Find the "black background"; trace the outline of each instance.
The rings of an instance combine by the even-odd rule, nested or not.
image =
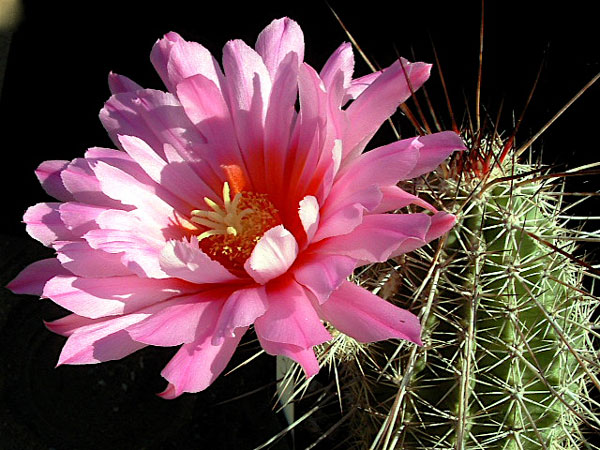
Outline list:
[[[112,146],[96,115],[109,95],[107,76],[110,70],[127,76],[145,87],[163,88],[148,58],[153,43],[168,31],[177,31],[186,39],[200,42],[219,58],[225,41],[239,37],[252,45],[261,29],[276,17],[288,16],[298,21],[305,33],[306,49],[305,60],[318,69],[342,41],[348,40],[325,2],[213,2],[170,0],[161,2],[113,1],[83,2],[26,2],[23,21],[13,34],[0,101],[0,143],[2,175],[0,179],[2,260],[22,253],[27,260],[37,259],[42,251],[26,234],[20,217],[28,206],[49,199],[34,177],[34,169],[45,159],[70,159],[81,156],[89,146]],[[158,373],[172,352],[144,353],[129,365],[139,366],[143,357],[147,368],[125,392],[121,381],[137,370],[113,363],[92,368],[74,367],[52,369],[63,340],[45,331],[40,321],[56,315],[58,310],[24,306],[24,311],[7,316],[0,310],[5,339],[0,357],[12,361],[0,381],[13,388],[23,372],[23,394],[13,394],[2,413],[3,427],[0,448],[84,448],[173,448],[250,449],[284,426],[281,420],[270,414],[272,388],[223,407],[219,402],[264,386],[264,371],[273,369],[273,358],[261,358],[240,371],[240,378],[224,377],[205,393],[170,402],[147,398],[165,386]],[[523,143],[600,70],[597,24],[587,2],[575,1],[549,6],[549,2],[508,1],[486,3],[482,103],[493,117],[504,102],[500,129],[510,130],[513,114],[519,116],[541,64],[542,77],[517,140]],[[465,101],[474,108],[481,8],[480,1],[358,2],[353,7],[347,1],[329,1],[369,57],[383,68],[394,61],[398,53],[412,60],[433,61],[430,39],[437,49],[458,121],[464,117]],[[557,163],[572,167],[600,160],[597,135],[600,86],[593,86],[535,145],[547,164]],[[438,114],[449,122],[435,70],[428,88]],[[29,326],[34,330],[21,342],[11,343],[6,337]],[[3,284],[17,273],[19,266],[3,264]],[[591,179],[577,181],[573,186],[590,191],[599,185]],[[251,343],[236,356],[238,363],[255,351]],[[368,74],[368,68],[357,55],[356,75]],[[405,136],[414,133],[408,125],[400,128]],[[63,383],[70,383],[80,390],[69,389]],[[98,387],[99,380],[107,380],[108,385]]]

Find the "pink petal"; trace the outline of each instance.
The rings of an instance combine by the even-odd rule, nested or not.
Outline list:
[[[466,148],[461,138],[455,133],[451,131],[446,131],[418,137],[418,141],[423,145],[419,149],[419,157],[416,164],[409,173],[403,176],[402,180],[411,179],[434,170],[451,154],[455,151],[465,150]]]
[[[391,186],[384,186],[380,187],[383,197],[379,205],[375,209],[371,211],[374,214],[384,213],[389,211],[393,211],[407,206],[411,204],[415,204],[436,214],[437,209],[432,205],[416,196],[405,191],[395,185]]]
[[[73,196],[64,185],[61,179],[61,172],[68,166],[69,162],[62,160],[49,160],[41,163],[35,171],[36,176],[44,189],[48,194],[57,199],[63,201],[68,201],[73,200]]]
[[[290,278],[287,278],[274,283],[270,283],[267,287],[267,294],[269,301],[269,307],[265,314],[255,320],[254,324],[255,330],[261,341],[268,341],[276,343],[290,344],[305,349],[318,345],[329,340],[331,336],[322,324],[303,287]]]
[[[354,67],[354,57],[351,44],[349,43],[343,43],[329,58],[323,67],[320,73],[320,77],[328,90],[333,85],[335,77],[341,74],[343,78],[342,86],[346,89],[350,88]]]
[[[311,254],[303,254],[299,260],[293,272],[295,280],[311,292],[317,299],[319,303],[325,302],[333,291],[352,273],[356,265],[357,261],[351,257],[339,255],[327,255],[315,253]]]
[[[361,225],[357,226],[351,233],[330,238],[319,247],[319,251],[324,253],[346,255],[359,260],[373,262],[383,262],[390,258],[391,253],[400,248],[413,250],[426,244],[426,236],[432,221],[431,216],[423,213],[413,214],[382,214],[365,216]]]
[[[228,294],[214,290],[191,295],[179,297],[163,302],[161,309],[143,320],[127,328],[129,335],[136,341],[155,346],[174,346],[186,343],[190,343],[204,338],[207,334],[212,332],[221,310],[222,303]]]
[[[43,297],[49,298],[59,305],[79,315],[93,319],[112,315],[127,314],[161,301],[190,291],[193,287],[177,280],[167,279],[146,279],[135,276],[128,276],[101,278],[84,278],[60,275],[52,277],[45,285],[43,291]]]
[[[150,180],[146,183],[140,181],[135,177],[118,168],[101,161],[97,161],[94,165],[93,170],[101,184],[103,192],[112,198],[128,205],[134,206],[143,213],[149,220],[148,227],[168,228],[176,219],[174,208],[166,201],[160,197],[166,197],[170,200],[174,200],[164,190],[161,186],[154,183]]]
[[[98,228],[96,220],[106,209],[105,207],[100,207],[92,205],[73,202],[68,202],[66,203],[62,203],[58,208],[60,219],[68,230],[75,236],[81,236],[90,230]]]
[[[143,89],[141,86],[130,79],[128,77],[116,74],[117,73],[110,72],[108,78],[109,88],[112,94],[115,94],[125,92],[132,92]]]
[[[121,262],[121,256],[112,254],[91,248],[88,243],[83,241],[71,242],[64,242],[58,241],[53,244],[53,248],[57,251],[57,258],[65,269],[77,276],[95,278],[99,278],[131,275],[131,270],[127,269]]]
[[[218,345],[212,345],[210,336],[195,342],[183,345],[160,374],[169,381],[169,385],[165,391],[159,395],[164,398],[171,399],[176,397],[185,392],[198,392],[203,390],[213,383],[227,365],[239,343],[244,333],[240,332],[236,337],[227,337]]]
[[[79,316],[75,314],[70,314],[62,318],[48,322],[44,322],[45,326],[51,331],[62,336],[69,336],[76,332],[79,329],[93,324],[102,322],[108,319],[103,318],[99,319],[91,319]]]
[[[244,265],[246,271],[257,283],[264,284],[273,279],[285,273],[291,266],[294,262],[299,251],[297,242],[292,234],[281,225],[278,225],[265,233],[260,239],[253,250],[251,255]]]
[[[71,332],[60,354],[57,366],[64,364],[91,364],[120,359],[146,346],[145,344],[133,341],[124,329],[148,316],[149,312],[142,312],[135,314],[130,314],[115,318],[96,321],[88,325],[78,328]],[[51,330],[54,325],[50,324]]]
[[[265,168],[265,176],[269,181],[266,192],[277,202],[283,202],[288,183],[284,176],[284,171],[293,127],[293,123],[297,116],[295,108],[298,91],[298,57],[296,53],[289,53],[287,57],[279,64],[279,68],[274,79],[269,101],[268,109],[265,120],[264,150]]]
[[[218,85],[223,76],[217,62],[212,56],[208,50],[198,43],[185,41],[181,36],[173,32],[168,33],[154,45],[150,57],[153,64],[169,91],[175,93],[177,85],[186,78],[199,74],[211,80]]]
[[[302,62],[304,55],[304,38],[302,30],[296,22],[286,17],[286,18],[273,20],[259,35],[255,46],[256,50],[261,56],[270,74],[272,79],[274,79],[280,64],[290,52],[296,53],[298,62]]]
[[[201,75],[195,75],[181,81],[177,86],[177,94],[187,115],[207,141],[206,146],[209,153],[206,159],[214,171],[221,173],[221,165],[236,165],[240,167],[246,177],[248,176],[236,137],[234,125],[232,121],[231,114],[220,89],[213,81]]]
[[[380,76],[384,72],[380,70],[352,80],[350,85],[346,91],[343,103],[344,105],[347,101],[355,99]]]
[[[160,278],[167,278],[168,276],[161,268],[159,261],[159,256],[165,242],[161,235],[149,227],[135,213],[117,210],[107,210],[98,217],[98,222],[101,228],[92,230],[83,236],[91,248],[114,254],[120,254],[121,263],[132,272],[141,277]]]
[[[319,226],[319,205],[317,199],[313,196],[307,196],[300,201],[298,213],[305,232],[306,234],[308,243],[310,243],[314,236]]]
[[[65,186],[78,202],[99,206],[112,208],[125,209],[129,208],[118,201],[111,198],[102,192],[101,186],[90,165],[90,162],[83,158],[76,158],[70,163],[66,169],[61,172],[61,178]]]
[[[55,257],[34,262],[21,271],[13,280],[5,286],[16,294],[27,294],[41,296],[45,285],[50,279],[56,276],[61,275],[65,276],[70,275],[69,271],[62,267],[59,261]]]
[[[431,65],[418,62],[414,64],[402,59],[383,71],[381,75],[354,100],[346,110],[347,115],[351,124],[344,138],[344,159],[348,158],[351,160],[359,154],[384,121],[395,112],[396,108],[410,97],[411,91],[415,91],[426,81],[429,76]],[[410,80],[410,87],[406,80]]]
[[[425,242],[433,241],[449,231],[454,225],[456,221],[456,217],[454,215],[444,212],[438,212],[431,217],[431,224],[425,236]],[[407,241],[406,243],[401,245],[395,250],[394,250],[390,256],[392,258],[401,254],[403,254],[413,250],[421,246],[416,242]],[[416,247],[412,245],[416,243]]]
[[[421,326],[417,317],[408,311],[397,307],[379,297],[349,281],[344,281],[338,289],[334,291],[327,301],[319,307],[321,316],[340,331],[363,343],[372,342],[393,338],[398,338],[408,340],[422,346],[420,335]]]
[[[306,348],[302,348],[294,345],[276,342],[272,342],[258,337],[261,345],[266,352],[271,355],[283,355],[297,362],[303,369],[307,379],[318,373],[320,368],[316,356],[312,347]]]
[[[204,139],[196,130],[176,97],[172,94],[150,89],[145,89],[132,92],[124,92],[113,95],[106,103],[100,114],[100,119],[116,146],[120,146],[118,135],[136,136],[147,143],[160,157],[164,157],[163,146],[169,144],[182,153],[188,153],[193,151],[193,143],[203,143]]]
[[[184,240],[177,241],[173,240],[167,242],[160,254],[160,265],[163,271],[170,276],[198,284],[211,283],[226,283],[239,279],[218,262],[213,260],[200,249],[196,241],[192,237],[192,241]]]
[[[77,238],[64,224],[61,219],[59,211],[60,203],[40,203],[28,208],[24,215],[23,220],[26,224],[26,230],[29,235],[46,246],[50,246],[55,240],[72,240]]]
[[[251,183],[255,190],[264,192],[265,181],[263,175],[265,171],[263,158],[258,153],[263,146],[264,126],[272,83],[267,69],[260,55],[242,41],[234,40],[227,43],[223,51],[223,64],[227,82],[224,94],[232,116],[238,140],[247,168]]]
[[[253,324],[256,319],[264,314],[268,307],[268,298],[264,286],[252,287],[254,288],[241,289],[234,291],[225,302],[218,321],[213,338],[213,344],[219,344],[224,337],[234,337],[238,328],[245,328]]]

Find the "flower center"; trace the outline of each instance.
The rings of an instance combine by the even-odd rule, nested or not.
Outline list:
[[[270,201],[267,195],[248,191],[237,192],[232,200],[229,183],[225,182],[223,186],[223,206],[205,197],[204,200],[211,210],[192,210],[191,215],[191,221],[205,228],[197,237],[201,249],[208,255],[230,269],[242,269],[245,262],[251,254],[256,244],[266,231],[282,223],[281,222],[278,211]]]

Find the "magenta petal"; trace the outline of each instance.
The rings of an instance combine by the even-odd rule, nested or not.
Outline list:
[[[51,331],[62,336],[70,336],[79,329],[87,326],[107,320],[106,318],[96,319],[87,318],[74,314],[70,314],[62,318],[48,322],[44,322],[45,326]]]
[[[254,248],[250,256],[244,264],[244,269],[257,283],[264,284],[273,279],[285,273],[291,266],[295,260],[299,250],[296,240],[292,234],[281,225],[278,225],[265,233],[260,239]]]
[[[349,281],[344,281],[338,289],[334,291],[327,301],[320,306],[320,313],[323,319],[331,323],[335,328],[362,343],[373,342],[393,338],[405,339],[422,346],[420,332],[421,328],[419,320],[415,315],[408,311],[397,307],[379,297]]]
[[[294,345],[276,342],[271,342],[267,340],[258,337],[261,345],[266,352],[271,355],[283,355],[297,362],[302,367],[307,379],[319,372],[319,363],[312,347],[306,348],[302,348]]]
[[[27,294],[41,296],[45,285],[51,278],[60,275],[67,276],[71,273],[64,268],[56,258],[50,258],[34,262],[21,271],[6,287],[16,294]]]
[[[270,74],[273,80],[280,64],[290,52],[296,53],[298,62],[303,61],[304,53],[304,37],[301,29],[296,22],[286,17],[286,18],[273,20],[259,35],[255,47],[257,52],[261,55]]]
[[[269,307],[265,314],[255,320],[255,330],[260,339],[278,343],[290,344],[305,349],[320,344],[329,340],[331,336],[322,324],[303,287],[292,279],[285,279],[275,283],[270,283],[267,287],[267,293],[269,300]]]
[[[35,171],[36,176],[44,189],[48,194],[57,199],[63,201],[70,201],[74,199],[73,195],[69,191],[65,186],[61,178],[61,172],[68,166],[69,162],[62,160],[49,160],[41,163]]]
[[[175,298],[164,302],[160,310],[154,313],[147,318],[127,328],[129,335],[136,341],[155,346],[174,346],[186,343],[190,343],[203,338],[213,330],[221,309],[221,305],[225,298],[223,294],[209,291]]]
[[[166,390],[160,395],[164,398],[172,399],[186,392],[198,392],[207,388],[218,376],[225,369],[239,342],[244,333],[240,333],[234,337],[225,337],[219,345],[212,345],[210,335],[199,341],[183,345],[163,370],[161,374],[170,384]]]

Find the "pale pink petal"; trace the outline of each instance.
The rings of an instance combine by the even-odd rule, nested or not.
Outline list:
[[[436,208],[424,200],[403,190],[395,185],[390,186],[384,186],[380,187],[383,196],[380,204],[370,213],[377,214],[396,210],[407,206],[413,204],[429,210],[434,213],[438,212]]]
[[[256,319],[254,324],[255,330],[261,341],[265,340],[276,343],[290,344],[305,349],[318,345],[329,340],[331,336],[322,324],[303,287],[292,279],[288,277],[277,282],[271,283],[267,286],[267,294],[269,301],[269,306],[265,314]]]
[[[49,160],[41,163],[35,171],[36,176],[44,189],[48,194],[57,199],[63,201],[70,201],[74,199],[73,196],[65,186],[61,179],[61,172],[68,166],[69,162],[62,160]]]
[[[200,249],[197,242],[192,237],[192,241],[184,240],[178,241],[172,240],[166,243],[160,254],[159,260],[162,270],[170,276],[198,284],[211,283],[224,283],[233,281],[239,279],[218,262],[213,260]]]
[[[64,268],[56,258],[50,258],[37,261],[29,265],[24,269],[11,281],[5,286],[16,294],[27,294],[41,296],[43,291],[44,285],[52,278],[59,275],[65,276],[70,275],[69,271]]]
[[[300,201],[298,213],[309,243],[311,242],[319,226],[319,205],[317,199],[313,196],[307,196]]]
[[[140,85],[136,83],[127,77],[111,72],[110,71],[108,79],[109,87],[112,94],[115,94],[125,92],[132,92],[143,89]]]
[[[218,377],[228,364],[244,333],[240,333],[234,337],[227,337],[218,345],[212,345],[210,335],[196,342],[183,345],[160,374],[170,383],[167,389],[159,396],[169,399],[175,398],[185,392],[198,392],[207,388]]]
[[[193,286],[177,280],[169,279],[146,279],[135,276],[110,277],[106,278],[82,278],[74,276],[59,276],[52,277],[45,285],[43,291],[43,297],[49,298],[59,305],[79,315],[90,318],[97,318],[112,315],[127,314],[161,301],[191,291]]]
[[[131,275],[132,271],[128,269],[122,264],[120,255],[112,254],[91,248],[86,241],[68,242],[56,241],[52,246],[57,252],[57,258],[65,269],[78,276],[96,278]]]
[[[344,159],[352,159],[359,154],[384,121],[395,112],[396,108],[410,97],[411,93],[417,90],[426,81],[429,76],[431,65],[418,62],[413,64],[401,59],[383,71],[381,75],[354,100],[346,110],[350,122],[352,126],[348,128],[344,140]],[[406,80],[410,80],[410,87]]]
[[[271,342],[262,338],[259,335],[259,341],[263,349],[270,355],[283,355],[297,362],[302,367],[307,379],[311,377],[319,372],[319,364],[313,349],[312,347],[306,348],[302,348],[294,345],[276,342]]]
[[[338,289],[334,291],[327,301],[318,308],[323,319],[331,323],[335,328],[359,341],[364,343],[396,338],[405,339],[422,346],[420,335],[421,326],[417,317],[409,311],[399,308],[366,290],[349,281],[344,281]]]
[[[291,266],[294,262],[299,251],[297,242],[293,235],[280,224],[265,233],[260,239],[254,248],[251,255],[244,264],[244,269],[257,283],[264,284],[273,279],[285,273]]]
[[[328,299],[332,291],[338,288],[341,283],[352,273],[356,265],[357,261],[351,257],[340,255],[329,255],[314,253],[302,255],[293,271],[293,275],[296,281],[302,285],[307,289],[315,296],[319,303],[322,303]]]
[[[157,41],[152,50],[150,57],[151,61],[170,92],[176,93],[176,86],[184,79],[199,74],[211,80],[218,85],[223,76],[217,62],[212,56],[208,50],[198,43],[185,41],[181,36],[174,32],[165,34],[164,38]]]
[[[50,246],[55,240],[72,240],[78,238],[64,224],[61,219],[59,211],[60,203],[40,203],[28,208],[23,216],[23,220],[26,224],[26,230],[29,235],[46,246]]]
[[[227,295],[227,293],[214,291],[214,290],[171,299],[162,303],[161,309],[143,320],[127,328],[129,335],[136,341],[155,346],[174,346],[204,339],[208,333],[213,331],[221,310],[221,306]]]
[[[260,54],[270,74],[272,79],[274,79],[280,64],[291,51],[297,54],[297,63],[302,62],[304,55],[304,38],[302,30],[296,22],[286,17],[274,20],[259,34],[255,47],[256,51]]]
[[[239,328],[244,328],[249,326],[254,323],[256,319],[264,314],[268,307],[268,299],[264,285],[245,289],[239,289],[235,291],[227,298],[220,315],[213,337],[213,344],[219,344],[225,336],[230,337],[235,336],[235,330]]]

